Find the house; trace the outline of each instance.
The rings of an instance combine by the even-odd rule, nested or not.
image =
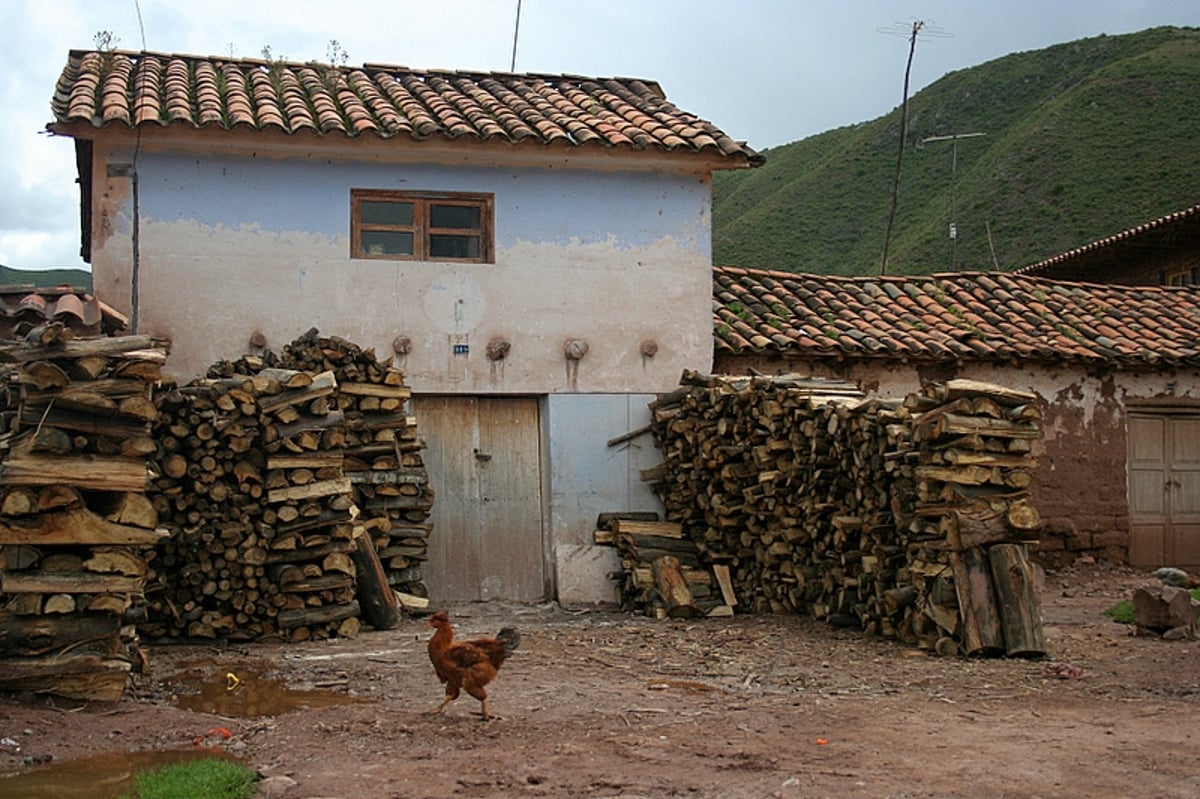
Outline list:
[[[82,254],[92,267],[94,292],[129,317],[131,330],[171,338],[170,368],[182,381],[202,375],[210,364],[264,347],[278,349],[312,326],[388,355],[405,371],[437,495],[426,580],[436,600],[556,598],[565,602],[611,600],[611,551],[591,545],[598,513],[658,507],[637,472],[658,462],[648,436],[609,447],[607,442],[648,422],[648,399],[675,386],[682,370],[711,364],[711,180],[714,170],[756,167],[763,157],[706,121],[675,107],[652,80],[421,70],[378,64],[350,67],[153,53],[72,51],[53,94],[51,132],[74,140],[81,191]]]
[[[1051,279],[1134,285],[1187,285],[1200,283],[1200,205],[1196,205],[1017,270],[1017,274]]]
[[[1035,392],[1044,404],[1044,432],[1034,451],[1039,464],[1031,496],[1046,524],[1038,554],[1046,564],[1058,564],[1088,552],[1143,568],[1165,565],[1200,568],[1200,285],[1137,287],[1061,282],[1019,274],[963,273],[906,277],[835,277],[718,267],[714,272],[715,372],[733,374],[802,374],[852,380],[874,397],[901,398],[932,381],[968,378]]]

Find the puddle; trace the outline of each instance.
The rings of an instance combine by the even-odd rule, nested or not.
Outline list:
[[[264,667],[252,665],[228,666],[215,670],[211,667],[193,668],[170,677],[168,681],[174,694],[172,702],[182,709],[234,718],[257,718],[281,715],[298,709],[327,707],[367,701],[327,687],[293,688],[281,679],[263,676]],[[329,680],[328,685],[341,685],[343,680]]]
[[[190,760],[231,756],[209,750],[170,750],[107,754],[74,760],[29,767],[13,773],[0,772],[0,795],[7,799],[111,799],[133,793],[135,774]]]

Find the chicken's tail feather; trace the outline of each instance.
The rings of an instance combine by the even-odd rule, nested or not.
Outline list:
[[[506,657],[512,654],[513,650],[517,649],[520,643],[521,639],[519,632],[515,628],[509,627],[505,627],[498,632],[496,639],[504,645],[504,653]]]

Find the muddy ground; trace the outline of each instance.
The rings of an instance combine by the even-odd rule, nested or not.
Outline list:
[[[263,793],[297,799],[415,797],[873,797],[1198,797],[1200,788],[1200,644],[1135,637],[1101,613],[1140,585],[1155,584],[1152,576],[1099,563],[1048,574],[1042,596],[1049,656],[1045,661],[945,659],[791,615],[695,621],[658,621],[621,613],[488,603],[451,608],[461,636],[490,634],[513,623],[523,632],[522,647],[490,687],[493,721],[481,722],[478,703],[465,695],[439,716],[425,715],[442,697],[424,648],[430,631],[422,619],[408,618],[390,632],[365,632],[355,639],[290,645],[152,647],[150,673],[138,678],[129,698],[117,704],[86,704],[36,697],[0,697],[0,735],[21,747],[0,747],[0,773],[31,768],[29,761],[52,759],[52,764],[111,751],[220,747],[273,776]],[[281,711],[293,700],[269,693],[272,676],[295,690],[317,689],[337,704]],[[214,688],[251,704],[214,706],[215,714],[179,706]],[[1082,677],[1054,677],[1054,667],[1070,664]]]

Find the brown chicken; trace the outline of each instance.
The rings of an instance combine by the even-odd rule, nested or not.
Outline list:
[[[520,636],[516,629],[509,627],[502,628],[495,638],[486,638],[456,643],[453,638],[453,631],[447,612],[439,611],[430,616],[429,623],[435,630],[428,643],[429,656],[439,679],[446,685],[444,701],[431,714],[441,713],[448,703],[458,698],[462,689],[480,701],[482,716],[485,721],[489,719],[486,685],[492,681],[503,663],[520,644]]]

